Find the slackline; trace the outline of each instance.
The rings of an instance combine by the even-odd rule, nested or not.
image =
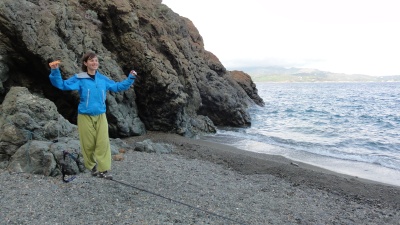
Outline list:
[[[230,218],[202,209],[188,204],[177,200],[171,199],[173,198],[166,197],[157,193],[153,192],[140,188],[139,188],[127,183],[113,179],[110,180],[120,184],[136,189],[140,191],[148,193],[165,199],[175,203],[183,205],[196,210],[201,211],[214,216],[239,224],[245,224],[242,222],[240,222]]]

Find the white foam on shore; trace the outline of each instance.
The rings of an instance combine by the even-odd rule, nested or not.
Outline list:
[[[279,155],[295,161],[301,162],[339,173],[357,177],[377,182],[398,186],[400,186],[400,171],[398,170],[387,168],[379,165],[361,162],[339,159],[318,155],[302,151],[292,151],[279,147],[256,141],[246,140],[227,142],[220,142],[222,139],[208,137],[203,139],[207,141],[216,142],[232,146],[247,151],[273,155]]]

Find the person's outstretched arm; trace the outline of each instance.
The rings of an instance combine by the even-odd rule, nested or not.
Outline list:
[[[62,80],[64,79],[61,77],[60,69],[59,71],[58,63],[54,63],[56,64],[50,64],[51,70],[51,72],[49,76],[51,84],[56,87],[62,90],[78,90],[79,88],[79,86],[78,79],[74,76],[66,80]]]
[[[129,88],[134,82],[137,76],[137,73],[133,70],[129,73],[128,77],[124,80],[120,82],[115,82],[111,80],[109,80],[108,86],[108,90],[112,91],[113,92],[118,92],[128,90]]]

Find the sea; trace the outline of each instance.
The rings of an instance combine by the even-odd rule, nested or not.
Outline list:
[[[243,128],[219,127],[216,134],[204,136],[202,139],[209,141],[233,146],[243,150],[266,154],[280,155],[292,160],[306,163],[340,173],[383,183],[400,186],[400,83],[396,82],[364,83],[324,83],[256,83],[259,96],[266,102],[264,107],[255,106],[249,109],[252,120],[251,127]]]

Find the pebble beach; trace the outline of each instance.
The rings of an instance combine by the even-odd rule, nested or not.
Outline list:
[[[146,135],[124,139],[131,147],[137,142],[149,139],[154,142],[170,144],[175,150],[170,154],[160,154],[140,152],[130,150],[125,153],[122,161],[113,161],[112,172],[114,180],[108,180],[92,177],[89,171],[79,174],[72,182],[64,183],[60,177],[48,177],[30,174],[11,174],[5,170],[0,170],[0,224],[400,224],[400,187],[383,184],[335,173],[299,162],[295,162],[279,156],[266,155],[243,151],[229,146],[162,133],[150,133]]]

